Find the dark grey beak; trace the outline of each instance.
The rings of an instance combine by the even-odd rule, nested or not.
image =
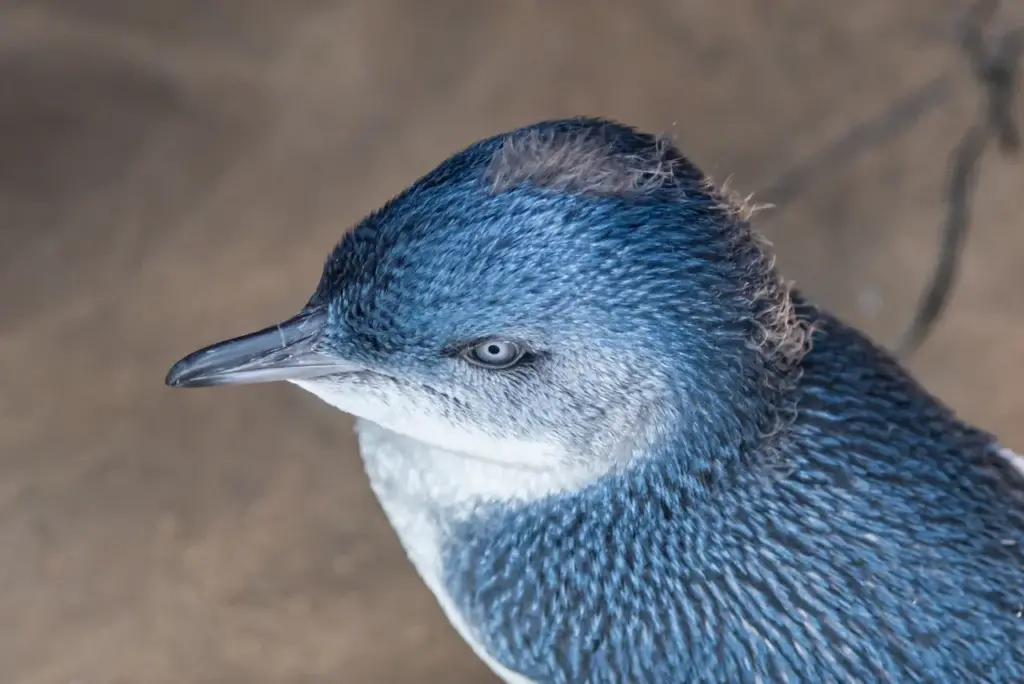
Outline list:
[[[202,387],[231,384],[246,384],[310,378],[360,370],[356,365],[318,351],[318,343],[327,317],[323,311],[313,310],[304,312],[284,322],[266,329],[209,346],[190,354],[173,365],[165,379],[167,385],[173,387]]]

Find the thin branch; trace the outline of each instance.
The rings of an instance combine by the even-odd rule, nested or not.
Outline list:
[[[1021,145],[1021,137],[1016,122],[1013,106],[1019,81],[1021,56],[1024,51],[1024,29],[1016,29],[996,38],[992,45],[986,43],[984,31],[998,6],[998,0],[979,0],[965,15],[958,28],[961,45],[986,96],[986,106],[978,122],[970,127],[951,155],[949,180],[947,188],[947,218],[943,232],[938,263],[931,280],[920,301],[915,317],[898,350],[899,356],[908,356],[922,344],[945,308],[956,277],[970,225],[971,203],[977,183],[978,167],[990,140],[995,137],[1003,154],[1018,155]]]

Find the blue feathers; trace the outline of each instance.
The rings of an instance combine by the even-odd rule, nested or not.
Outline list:
[[[450,533],[445,553],[447,587],[498,661],[539,683],[614,682],[1007,682],[1024,680],[1024,510],[1019,504],[1024,491],[991,455],[991,438],[958,422],[859,335],[822,316],[814,350],[805,358],[797,416],[776,445],[788,465],[784,478],[756,466],[769,453],[720,452],[715,457],[746,463],[703,498],[688,497],[687,444],[663,445],[624,472],[611,475],[585,490],[517,507],[485,507]]]
[[[538,684],[722,682],[1024,682],[1024,486],[993,454],[993,438],[960,422],[870,342],[788,291],[741,212],[670,145],[629,128],[595,119],[542,123],[480,142],[451,158],[356,227],[333,252],[310,306],[329,311],[324,347],[379,374],[380,417],[402,396],[424,398],[404,415],[441,415],[446,432],[466,426],[496,445],[539,445],[560,456],[545,467],[599,472],[587,485],[534,497],[452,496],[473,506],[451,515],[446,500],[429,502],[440,521],[442,587],[487,654]],[[535,352],[532,362],[501,373],[464,368],[454,360],[459,346],[489,336],[515,340]],[[411,530],[416,506],[391,502]],[[389,493],[402,478],[389,471]]]

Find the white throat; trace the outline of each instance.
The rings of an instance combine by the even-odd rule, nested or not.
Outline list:
[[[533,684],[531,681],[501,665],[482,646],[476,634],[455,605],[444,584],[441,550],[446,527],[472,513],[474,507],[483,501],[522,501],[562,491],[568,484],[542,472],[514,468],[498,461],[478,459],[434,448],[365,420],[357,420],[356,427],[361,454],[371,486],[410,560],[453,627],[478,656],[507,684]]]
[[[444,586],[441,548],[447,527],[472,514],[476,507],[484,503],[517,505],[561,493],[580,489],[601,475],[585,466],[569,467],[565,455],[531,443],[501,442],[466,433],[455,437],[451,426],[440,425],[413,411],[396,411],[394,403],[376,402],[357,404],[350,394],[333,392],[331,387],[311,382],[294,383],[341,410],[352,414],[356,405],[360,414],[378,419],[356,418],[356,429],[361,456],[373,490],[409,558],[454,628],[479,656],[506,684],[532,684],[529,680],[503,667],[484,650],[473,630],[462,617]],[[423,429],[430,443],[408,436]],[[432,445],[437,441],[459,447],[459,451]],[[400,424],[402,433],[390,428]]]

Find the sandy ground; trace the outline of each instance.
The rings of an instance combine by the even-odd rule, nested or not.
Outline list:
[[[790,278],[887,345],[903,330],[936,254],[947,156],[978,110],[979,92],[948,38],[949,15],[932,3],[723,0],[682,3],[406,1],[231,0],[123,2],[119,0],[2,0],[0,10],[0,680],[7,684],[462,683],[494,681],[453,633],[407,563],[370,493],[354,451],[349,420],[287,385],[186,392],[162,387],[168,364],[198,346],[278,320],[299,308],[316,282],[322,259],[344,229],[448,154],[478,137],[537,119],[582,113],[603,115],[676,134],[681,147],[715,177],[779,205],[759,218]],[[992,156],[984,161],[964,271],[949,314],[912,364],[921,379],[965,415],[1024,449],[1024,275],[1024,165]],[[860,125],[870,132],[853,149],[842,140]],[[902,123],[878,127],[901,110]]]

